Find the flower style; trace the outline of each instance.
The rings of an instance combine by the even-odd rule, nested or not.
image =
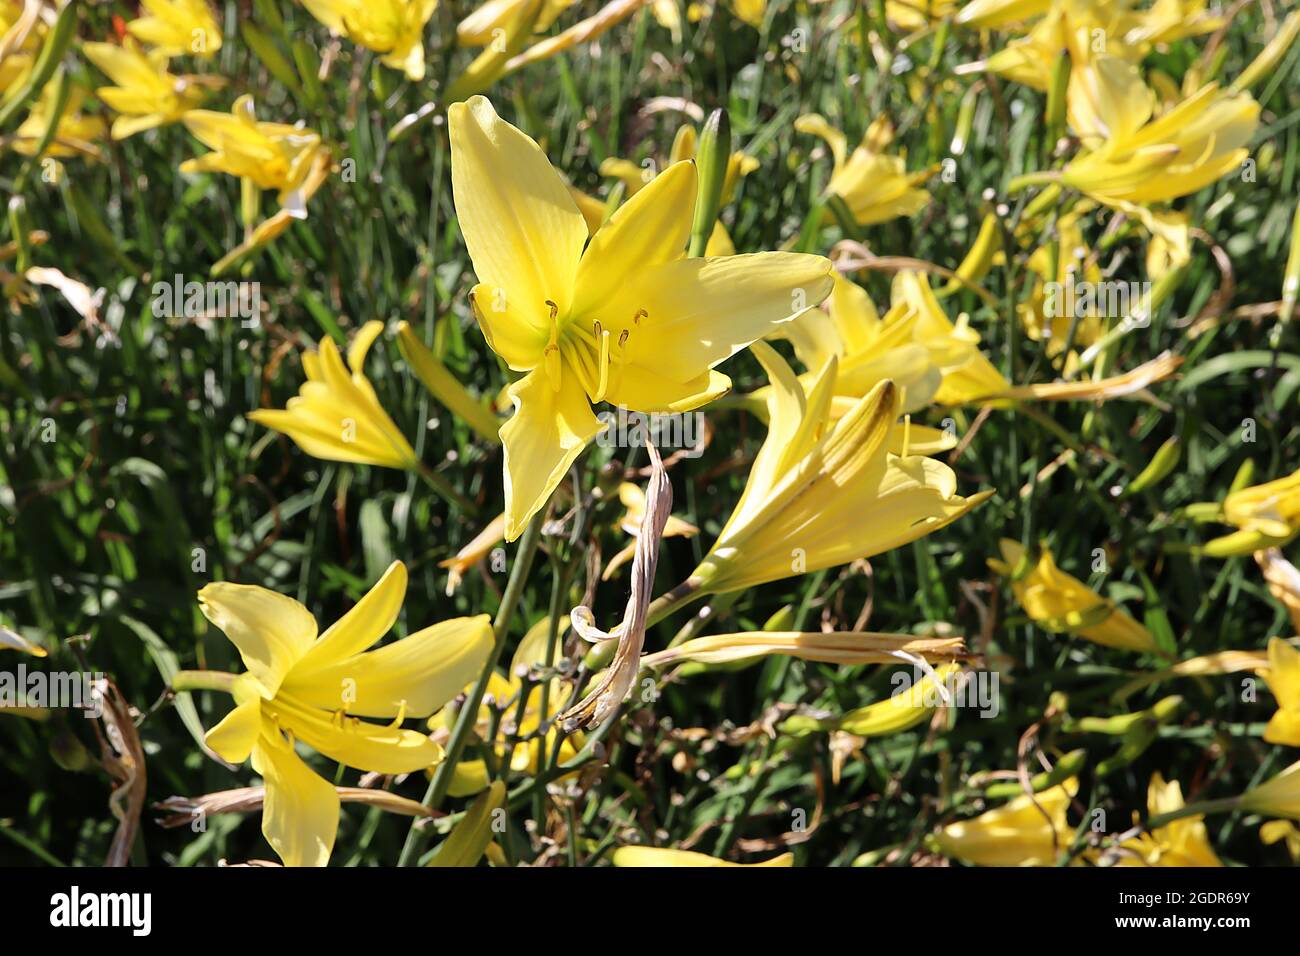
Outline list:
[[[712,368],[831,290],[829,260],[790,252],[689,259],[683,255],[693,219],[697,176],[692,162],[672,165],[622,207],[587,241],[587,225],[562,180],[533,139],[499,118],[486,98],[477,96],[449,107],[453,191],[459,222],[479,281],[471,292],[471,305],[489,346],[513,369],[529,373],[508,389],[516,412],[501,430],[505,457],[506,538],[513,541],[544,504],[578,455],[601,426],[590,405],[603,400],[642,412],[687,411],[729,390],[730,380]]]
[[[1021,606],[1032,620],[1051,632],[1074,634],[1106,647],[1146,653],[1161,653],[1149,631],[1109,600],[1098,594],[1081,581],[1059,569],[1045,543],[1035,564],[1019,542],[1002,538],[1000,545],[1002,560],[988,559],[989,567],[1010,580],[1012,590]]]
[[[142,5],[147,15],[126,23],[126,29],[131,35],[168,56],[191,54],[207,58],[218,52],[222,45],[222,33],[213,11],[206,0],[142,0]]]
[[[303,4],[314,17],[334,34],[344,36],[354,43],[381,54],[380,61],[386,66],[403,71],[410,80],[418,81],[424,78],[426,68],[423,43],[423,32],[437,5],[437,0],[303,0]]]
[[[374,650],[367,650],[394,625],[408,582],[404,565],[395,561],[376,584],[352,609],[318,637],[315,617],[297,601],[262,587],[221,583],[209,584],[198,593],[201,611],[235,645],[248,671],[240,675],[221,675],[237,706],[205,735],[207,744],[224,759],[237,764],[250,758],[267,786],[262,826],[265,837],[287,865],[325,865],[330,855],[338,825],[339,799],[333,785],[313,772],[295,751],[297,741],[344,765],[378,773],[399,774],[424,769],[442,760],[442,748],[423,734],[399,727],[405,716],[424,717],[445,704],[483,667],[494,641],[487,615],[446,621]],[[204,671],[187,683],[183,671],[175,685],[180,689],[219,686],[202,682]],[[388,726],[366,722],[363,717],[392,720]]]
[[[833,172],[825,191],[842,199],[858,225],[871,225],[915,214],[929,202],[929,193],[918,187],[934,174],[933,168],[907,174],[904,157],[886,155],[884,151],[893,140],[893,127],[886,118],[880,117],[871,124],[858,147],[849,155],[846,136],[819,114],[807,114],[796,119],[795,127],[798,131],[819,136],[826,141],[833,158]]]

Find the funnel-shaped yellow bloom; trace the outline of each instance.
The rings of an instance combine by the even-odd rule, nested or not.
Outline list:
[[[1293,820],[1300,820],[1300,761],[1297,761],[1267,781],[1241,795],[1238,802],[1242,808],[1267,816],[1282,817]]]
[[[1282,639],[1273,637],[1268,644],[1269,663],[1264,678],[1277,701],[1278,709],[1266,726],[1263,737],[1266,742],[1291,746],[1300,746],[1300,652]]]
[[[1219,867],[1223,866],[1210,844],[1203,816],[1195,815],[1175,820],[1164,826],[1123,841],[1118,848],[1109,852],[1106,861],[1116,866],[1129,867],[1142,866],[1177,867]],[[1180,784],[1176,781],[1166,782],[1157,771],[1151,778],[1148,793],[1148,811],[1151,818],[1180,810],[1185,806]]]
[[[1276,544],[1284,544],[1300,532],[1300,469],[1289,476],[1259,485],[1249,487],[1229,494],[1223,502],[1223,514],[1226,521],[1245,531],[1256,531],[1276,540]]]
[[[724,860],[693,851],[635,846],[624,846],[614,851],[611,858],[614,866],[622,867],[793,867],[793,854],[788,852],[759,863],[742,864]]]
[[[412,80],[422,80],[425,74],[423,31],[437,6],[437,0],[303,0],[303,4],[314,17],[333,32],[382,55],[380,59],[384,65],[401,70]]]
[[[1053,866],[1061,852],[1069,846],[1074,831],[1067,822],[1067,811],[1079,785],[1074,777],[1057,786],[1033,796],[1022,795],[999,807],[972,819],[951,824],[939,830],[933,840],[941,853],[976,866]]]
[[[298,741],[342,764],[377,773],[398,774],[421,770],[442,759],[441,748],[422,733],[399,728],[404,716],[426,717],[453,697],[482,667],[493,645],[492,629],[487,615],[446,621],[375,650],[367,650],[391,628],[401,608],[407,581],[405,566],[395,561],[376,585],[348,613],[318,637],[315,617],[297,601],[263,587],[214,583],[199,591],[200,610],[234,643],[249,672],[235,679],[232,689],[237,707],[206,734],[207,744],[224,759],[237,764],[251,757],[266,786],[262,832],[287,865],[325,865],[331,852],[338,823],[339,799],[333,785],[315,774],[294,750]],[[361,716],[391,720],[388,726],[361,721]]]
[[[88,59],[117,85],[97,88],[96,94],[106,105],[121,115],[113,122],[111,134],[114,140],[126,139],[136,133],[180,120],[183,113],[197,107],[204,97],[204,90],[190,78],[173,75],[167,69],[167,56],[157,51],[146,54],[133,42],[129,40],[122,46],[90,42],[83,44],[82,49]]]
[[[1160,653],[1150,632],[1109,600],[1098,594],[1081,581],[1059,569],[1050,550],[1044,544],[1036,563],[1031,562],[1020,543],[1004,538],[1000,543],[1002,560],[989,559],[988,564],[996,572],[1009,579],[1013,593],[1030,618],[1051,632],[1075,634],[1100,645],[1125,650],[1150,653]]]
[[[1248,93],[1230,94],[1220,92],[1216,84],[1210,83],[1153,121],[1154,98],[1132,65],[1112,57],[1101,57],[1085,71],[1086,81],[1072,75],[1069,96],[1071,121],[1087,144],[1096,144],[1092,151],[1070,162],[1061,173],[1062,181],[1106,204],[1163,202],[1192,193],[1239,168],[1248,155],[1247,145],[1258,126],[1259,106]]]
[[[147,15],[127,23],[126,28],[131,35],[169,56],[177,56],[189,54],[205,57],[213,56],[222,47],[222,33],[212,9],[206,0],[142,0],[141,4]]]
[[[834,425],[830,408],[836,372],[834,359],[822,369],[807,394],[784,360],[768,345],[758,342],[751,348],[769,375],[773,390],[769,398],[770,431],[756,458],[740,501],[712,548],[691,577],[707,593],[721,593],[843,564],[906,544],[947,525],[986,499],[991,491],[964,498],[956,494],[956,476],[949,467],[932,458],[894,455],[889,449],[899,413],[897,388],[888,380],[875,387]]]
[[[554,752],[558,730],[552,719],[563,710],[569,696],[568,685],[558,678],[550,678],[544,713],[542,683],[530,683],[526,701],[521,699],[524,687],[522,675],[545,667],[551,620],[544,617],[528,631],[516,650],[507,673],[493,672],[486,692],[503,714],[494,737],[488,742],[495,752],[497,762],[504,761],[514,772],[534,774]],[[453,796],[466,796],[482,791],[488,784],[487,764],[482,760],[463,760],[457,765],[448,793]],[[579,732],[565,738],[560,744],[559,759],[563,762],[575,756],[584,744],[583,734]],[[428,726],[437,741],[449,732],[452,722],[446,710],[441,710],[429,719]],[[492,727],[491,710],[487,703],[481,703],[475,730],[485,741]],[[544,722],[549,725],[544,736],[539,732]],[[562,639],[563,628],[557,636]],[[507,738],[514,738],[513,746]]]
[[[587,241],[587,225],[564,183],[535,142],[499,117],[485,98],[477,96],[449,108],[453,190],[460,226],[479,281],[470,294],[473,308],[488,344],[514,369],[529,372],[508,390],[516,412],[500,431],[505,451],[506,539],[515,540],[601,426],[590,405],[603,400],[642,412],[688,411],[724,393],[731,382],[712,368],[831,290],[830,262],[821,257],[786,252],[716,258],[684,258],[697,191],[694,163],[672,165],[624,205]]]
[[[833,174],[826,188],[827,195],[836,195],[844,201],[855,221],[861,225],[872,225],[896,218],[910,216],[919,211],[929,202],[929,194],[919,186],[933,175],[934,170],[907,173],[904,157],[887,155],[883,151],[893,139],[892,125],[882,116],[871,124],[858,147],[849,155],[846,136],[819,114],[806,114],[795,121],[795,129],[824,138],[832,153]]]
[[[283,410],[259,409],[248,414],[249,419],[287,435],[306,453],[325,460],[374,465],[407,470],[417,468],[419,463],[413,449],[380,404],[373,388],[363,371],[365,357],[376,338],[383,330],[383,323],[374,319],[358,331],[348,352],[347,367],[331,339],[323,339],[319,352],[307,352],[301,357],[307,380]]]

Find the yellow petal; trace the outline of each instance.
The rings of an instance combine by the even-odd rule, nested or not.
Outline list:
[[[303,674],[337,663],[365,651],[391,629],[400,611],[407,588],[407,573],[403,562],[394,561],[371,589],[342,617],[327,629],[298,662],[287,682],[292,683]]]
[[[258,739],[262,725],[260,701],[256,696],[237,706],[205,734],[205,741],[210,748],[229,763],[238,764],[248,759]]]
[[[506,513],[505,536],[508,541],[516,540],[530,520],[544,505],[571,465],[589,441],[601,428],[576,375],[565,361],[559,374],[560,382],[555,382],[547,368],[540,366],[508,389],[516,412],[501,430],[504,452]]]
[[[266,790],[263,806],[262,832],[286,866],[325,866],[331,854],[337,832],[340,804],[335,788],[308,768],[290,746],[263,736],[253,750],[253,767],[264,779]]]
[[[751,866],[762,867],[793,867],[793,854],[788,852],[759,863],[751,864],[735,863],[692,851],[635,846],[625,846],[617,849],[612,855],[613,865],[620,867],[712,867],[722,868]]]
[[[551,325],[547,301],[553,302],[561,315],[567,314],[572,299],[574,279],[588,230],[564,183],[535,141],[498,117],[487,98],[476,96],[449,107],[453,193],[459,224],[480,282],[505,291],[511,319],[519,336],[534,338],[538,354],[549,338]]]
[[[428,716],[455,696],[480,673],[493,644],[493,632],[488,615],[451,619],[431,626],[385,646],[305,671],[297,667],[283,686],[285,694],[327,710],[344,710],[351,715],[391,719],[401,714],[416,717]]]
[[[263,686],[269,696],[273,696],[287,673],[309,649],[317,634],[317,624],[310,612],[296,600],[262,587],[218,582],[205,586],[198,594],[201,612],[236,646],[247,669]]]

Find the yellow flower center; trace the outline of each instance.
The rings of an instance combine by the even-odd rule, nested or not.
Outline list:
[[[560,389],[562,368],[566,361],[576,375],[593,404],[602,401],[608,393],[619,390],[628,360],[628,344],[633,330],[649,313],[641,308],[633,315],[630,324],[614,329],[607,329],[599,319],[593,321],[590,328],[579,322],[560,323],[556,303],[546,299],[551,321],[550,339],[544,351],[546,370],[553,389]]]

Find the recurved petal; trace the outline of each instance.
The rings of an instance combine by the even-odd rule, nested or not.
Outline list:
[[[530,520],[543,506],[570,466],[602,425],[593,413],[577,374],[564,362],[560,368],[558,383],[543,364],[511,386],[508,391],[515,408],[514,416],[500,429],[504,450],[506,515],[505,536],[508,541],[516,540]]]
[[[310,612],[296,600],[262,587],[218,582],[205,586],[198,594],[201,611],[209,621],[225,633],[238,650],[248,671],[262,684],[269,696],[273,696],[288,672],[310,647],[317,634],[317,624]]]
[[[453,619],[434,625],[377,649],[328,664],[300,676],[297,670],[284,689],[296,698],[327,710],[345,709],[351,715],[380,718],[428,716],[455,696],[480,673],[493,644],[493,633],[488,615]]]
[[[264,779],[266,790],[263,806],[262,833],[287,866],[325,866],[332,851],[337,831],[340,803],[335,788],[312,771],[287,744],[262,736],[253,752],[253,767]]]
[[[262,725],[260,699],[254,697],[237,706],[205,735],[205,741],[210,748],[224,759],[235,765],[248,759],[258,739]]]
[[[510,319],[546,333],[551,323],[546,301],[554,302],[562,316],[572,301],[574,278],[587,236],[586,224],[563,182],[537,143],[512,125],[499,118],[487,98],[476,96],[449,107],[453,195],[460,226],[479,281],[506,290],[510,301]]]

